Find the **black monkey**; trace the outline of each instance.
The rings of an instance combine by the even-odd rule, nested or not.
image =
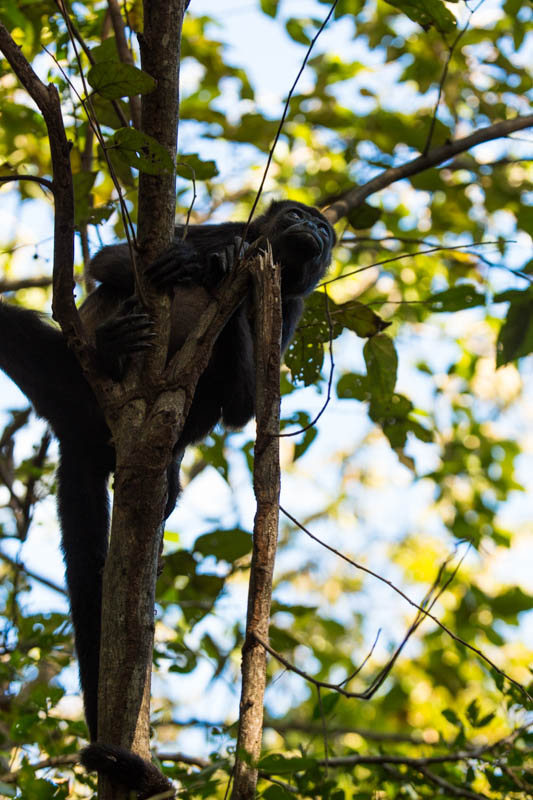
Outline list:
[[[67,579],[87,722],[92,743],[96,741],[102,570],[106,558],[109,521],[107,483],[116,461],[105,419],[73,353],[68,348],[60,331],[46,323],[36,312],[0,302],[0,366],[28,397],[38,414],[48,421],[59,441],[58,506]],[[182,227],[177,227],[174,243],[146,272],[155,287],[172,293],[169,358],[179,349],[211,297],[213,289],[236,258],[250,243],[270,241],[275,261],[281,264],[282,350],[287,346],[303,310],[303,298],[313,290],[329,265],[335,238],[333,228],[320,212],[296,201],[275,202],[248,226],[243,222],[188,226],[184,240]],[[167,516],[172,512],[179,493],[179,466],[185,447],[204,438],[219,421],[230,427],[241,427],[253,417],[255,402],[255,371],[253,355],[252,302],[248,296],[228,321],[215,344],[208,366],[200,379],[182,434],[174,449],[175,460],[168,470]],[[136,304],[128,245],[120,244],[104,248],[93,259],[88,270],[100,284],[80,306],[80,315],[93,342],[102,370],[115,380],[121,380],[131,354],[150,346],[150,321]],[[87,767],[109,773],[119,782],[138,791],[139,798],[164,789],[161,774],[145,761],[119,748],[91,745],[82,759]]]

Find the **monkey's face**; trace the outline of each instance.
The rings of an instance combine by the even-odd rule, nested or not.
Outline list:
[[[272,246],[274,259],[281,264],[282,274],[282,288],[285,295],[306,295],[313,289],[324,274],[331,260],[331,251],[335,241],[335,234],[332,227],[323,215],[317,210],[295,202],[286,201],[277,205],[276,212],[272,222],[272,230],[269,237]]]

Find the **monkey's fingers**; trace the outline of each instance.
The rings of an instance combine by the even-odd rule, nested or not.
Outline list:
[[[235,262],[242,259],[246,254],[250,247],[250,243],[244,240],[240,236],[236,236],[234,239]]]
[[[173,245],[146,269],[145,274],[155,287],[161,290],[172,288],[173,286],[194,283],[201,284],[202,266],[198,259],[196,251],[187,242],[175,241]]]
[[[137,313],[135,314],[131,314],[127,316],[120,316],[113,320],[113,327],[119,330],[122,328],[127,329],[135,328],[138,329],[153,327],[153,323],[150,317],[145,313]]]
[[[96,331],[96,340],[104,346],[116,346],[123,342],[130,340],[150,338],[154,336],[153,331],[153,326],[151,321],[141,320],[137,322],[126,319],[119,319],[114,321],[114,324],[106,327],[102,326]]]
[[[221,250],[210,253],[207,259],[207,267],[204,284],[208,288],[214,288],[223,280],[236,264],[241,256],[238,254],[242,251],[245,244],[240,237],[235,237],[234,242],[228,245]]]

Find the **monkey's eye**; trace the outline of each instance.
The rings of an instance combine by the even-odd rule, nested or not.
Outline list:
[[[303,212],[298,209],[293,208],[287,211],[287,216],[291,218],[297,219],[301,219],[304,215],[303,216]]]

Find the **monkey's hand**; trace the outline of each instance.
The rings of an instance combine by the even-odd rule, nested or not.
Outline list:
[[[145,271],[146,276],[158,290],[166,290],[178,285],[203,285],[202,275],[204,268],[194,247],[187,241],[176,239],[168,249],[152,264]]]
[[[210,253],[207,258],[207,269],[204,278],[204,286],[209,289],[216,287],[245,255],[250,246],[248,242],[244,241],[241,237],[236,236],[232,244],[228,245],[221,250]]]
[[[128,364],[129,356],[135,353],[144,351],[151,346],[154,335],[152,331],[152,322],[135,297],[130,297],[120,305],[117,315],[98,326],[95,331],[95,342],[98,360],[104,372],[117,382],[123,378]]]

